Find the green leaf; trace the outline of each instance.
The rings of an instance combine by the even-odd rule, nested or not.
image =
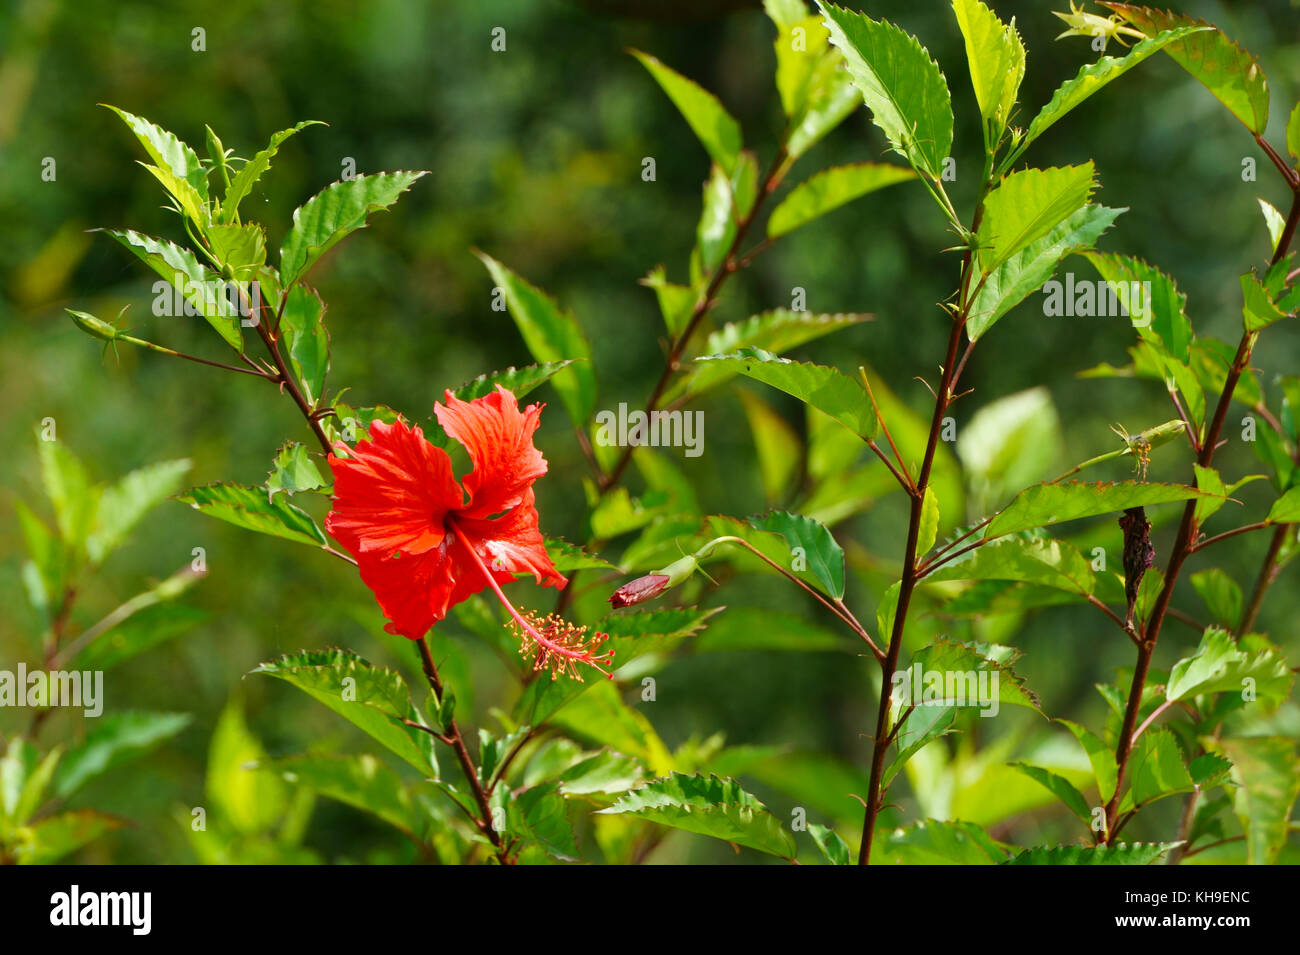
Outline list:
[[[1161,798],[1193,790],[1195,784],[1189,773],[1177,740],[1170,730],[1161,727],[1148,729],[1139,739],[1133,750],[1129,765],[1130,789],[1124,800],[1124,805],[1144,806]]]
[[[802,562],[819,583],[822,590],[835,599],[841,599],[845,592],[844,553],[829,530],[821,523],[805,516],[783,511],[774,511],[749,521],[753,527],[781,535],[789,544],[792,564],[796,567]]]
[[[93,528],[98,506],[100,490],[92,485],[90,478],[81,461],[62,443],[38,438],[37,445],[44,490],[53,507],[57,526],[64,545],[78,550],[83,548]]]
[[[915,173],[909,169],[885,163],[858,163],[849,165],[831,167],[820,171],[794,188],[772,212],[767,225],[767,237],[773,239],[785,235],[831,211],[860,197],[890,185],[915,178]]]
[[[328,482],[303,444],[296,442],[287,442],[277,454],[265,486],[272,499],[277,492],[283,492],[291,496],[295,492],[316,490],[326,486]]]
[[[1217,627],[1208,627],[1195,653],[1179,661],[1171,668],[1164,698],[1171,702],[1210,693],[1230,693],[1261,702],[1270,709],[1281,703],[1290,693],[1292,676],[1284,658],[1271,647],[1252,649],[1238,645],[1229,632]]]
[[[292,684],[346,719],[424,774],[438,776],[431,734],[404,723],[408,720],[425,725],[412,701],[405,682],[398,672],[373,665],[350,651],[335,649],[324,651],[300,651],[260,665],[249,672],[272,676]]]
[[[1253,273],[1247,273],[1241,276],[1241,284],[1244,302],[1243,307],[1243,324],[1246,332],[1258,331],[1287,316],[1274,302],[1263,285]]]
[[[244,164],[231,181],[223,198],[219,221],[223,223],[230,223],[238,221],[238,208],[243,200],[265,172],[269,170],[271,162],[283,142],[304,128],[313,125],[328,125],[319,121],[303,121],[290,128],[276,132],[271,138],[267,147],[255,154],[253,158]]]
[[[1107,803],[1113,797],[1118,783],[1118,771],[1114,753],[1094,734],[1082,725],[1063,719],[1055,721],[1067,727],[1082,746],[1091,766],[1101,799]]]
[[[551,380],[575,426],[583,427],[594,409],[596,393],[595,374],[590,363],[591,349],[573,313],[561,310],[552,298],[485,253],[475,252],[490,272],[494,282],[504,293],[507,306],[524,341],[535,359],[542,364],[572,360],[572,366],[558,369]]]
[[[1288,490],[1278,499],[1274,502],[1269,511],[1266,518],[1269,522],[1283,524],[1300,523],[1300,486]]]
[[[280,326],[292,370],[309,405],[315,408],[323,397],[325,380],[329,367],[329,337],[323,322],[325,306],[315,291],[300,285],[290,289],[281,317]]]
[[[711,275],[724,264],[735,243],[739,228],[738,224],[751,210],[756,197],[757,163],[752,153],[744,152],[734,174],[729,177],[720,165],[714,164],[703,188],[701,215],[696,231],[696,247],[692,256],[692,287],[701,286],[705,276]]]
[[[913,673],[895,689],[917,706],[958,705],[977,707],[988,712],[992,703],[1021,706],[1041,712],[1038,697],[1024,685],[1024,680],[1012,670],[1011,663],[1019,656],[1018,651],[986,644],[969,645],[946,639],[941,639],[915,652],[908,669]],[[929,674],[945,674],[943,690],[927,685],[924,677]],[[988,673],[981,688],[978,675],[981,670]],[[938,699],[931,698],[938,691]]]
[[[972,304],[966,326],[967,336],[973,341],[978,340],[999,319],[1031,294],[1040,290],[1052,277],[1063,259],[1071,254],[1089,249],[1126,209],[1113,209],[1089,203],[1073,213],[1046,235],[1009,257],[989,273]]]
[[[522,398],[546,382],[558,372],[571,365],[572,361],[567,360],[535,365],[531,365],[520,368],[510,367],[503,370],[483,374],[451,390],[453,394],[462,401],[470,401],[495,392],[498,386],[503,387],[512,393],[516,399]]]
[[[1067,542],[1026,531],[988,542],[941,566],[926,576],[926,581],[935,582],[949,580],[1004,580],[1019,581],[1053,588],[1084,596],[1094,592],[1096,580],[1089,561],[1073,546]]]
[[[1007,489],[1018,489],[1046,477],[1060,455],[1062,442],[1060,421],[1047,388],[1037,387],[1005,396],[981,407],[961,430],[957,443],[957,451],[961,460],[979,512],[987,512],[1003,501]]]
[[[281,247],[280,256],[280,274],[283,288],[290,288],[327,252],[347,235],[366,226],[366,220],[372,212],[386,209],[428,171],[409,172],[401,171],[356,176],[353,180],[337,182],[327,187],[294,212],[292,226]]]
[[[794,0],[791,11],[792,18],[778,18],[769,11],[779,31],[774,44],[777,63],[776,83],[788,124],[787,152],[792,160],[800,157],[845,119],[862,101],[843,67],[843,59],[839,51],[828,46],[829,34],[820,16],[806,16],[807,10],[800,0]]]
[[[94,525],[86,541],[88,554],[92,564],[99,564],[124,541],[130,532],[148,512],[179,489],[184,476],[190,469],[191,463],[187,458],[147,465],[129,473],[105,490],[99,498]]]
[[[924,494],[918,532],[916,554],[923,555],[929,552],[936,540],[940,516],[938,499],[932,487],[927,486]]]
[[[265,489],[226,483],[218,483],[189,489],[176,497],[178,501],[188,504],[207,515],[256,532],[314,546],[326,546],[327,539],[311,517],[303,510],[283,499],[277,500],[269,497]]]
[[[120,243],[177,289],[187,304],[206,320],[230,346],[242,352],[243,346],[239,312],[222,295],[223,286],[219,282],[216,275],[205,269],[191,252],[169,241],[146,236],[132,230],[115,230],[102,230]]]
[[[666,271],[663,265],[658,265],[647,276],[639,280],[639,284],[654,290],[659,308],[669,335],[675,340],[680,336],[689,323],[698,299],[697,289],[668,282]]]
[[[1003,169],[1009,168],[1029,144],[1085,100],[1115,79],[1176,40],[1193,32],[1195,27],[1160,33],[1143,40],[1135,45],[1131,51],[1122,57],[1105,56],[1082,67],[1076,76],[1060,86],[1049,101],[1031,122],[1019,146],[1003,164]]]
[[[1013,19],[1010,25],[1003,24],[992,10],[979,0],[953,0],[953,8],[963,36],[972,84],[983,121],[986,151],[991,153],[1001,137],[1015,104],[1018,91],[1025,72],[1026,54]]]
[[[583,569],[619,570],[616,566],[596,555],[588,552],[582,548],[567,541],[554,538],[547,538],[544,543],[549,557],[557,570],[566,574],[572,571]]]
[[[1289,117],[1286,128],[1286,139],[1288,152],[1300,163],[1300,103],[1296,104]],[[1276,238],[1273,245],[1276,246]]]
[[[920,821],[910,826],[883,833],[873,843],[870,862],[875,865],[985,865],[1002,863],[1006,858],[1006,851],[979,826],[969,822],[929,820]]]
[[[1270,239],[1270,252],[1275,253],[1281,237],[1285,229],[1285,216],[1274,206],[1263,198],[1257,197],[1257,201],[1263,215]]]
[[[140,756],[182,731],[192,720],[189,714],[177,713],[122,712],[108,715],[94,721],[84,740],[70,749],[60,765],[54,779],[54,791],[61,798],[66,798],[95,777]]]
[[[913,166],[938,180],[952,144],[953,118],[949,89],[938,65],[916,39],[894,25],[818,0],[830,32],[830,42],[841,50],[854,85],[859,89],[872,113],[873,122],[882,129],[893,148],[906,157]]]
[[[1202,740],[1207,749],[1227,757],[1232,763],[1231,777],[1237,788],[1234,797],[1234,810],[1246,832],[1247,864],[1275,864],[1288,839],[1292,811],[1300,792],[1300,774],[1296,773],[1297,755],[1295,739],[1278,736],[1253,736],[1218,739],[1206,738]]]
[[[222,266],[228,266],[237,280],[246,281],[257,279],[266,259],[265,230],[255,222],[247,225],[215,224],[209,227],[208,233],[212,254]]]
[[[732,354],[701,357],[696,361],[746,376],[774,387],[814,407],[848,427],[865,440],[874,439],[879,424],[863,387],[851,378],[830,367],[784,359],[758,348],[743,348]]]
[[[986,528],[984,538],[989,539],[1018,531],[1120,511],[1134,507],[1213,497],[1191,486],[1131,481],[1102,483],[1070,482],[1036,485],[1023,490]]]
[[[240,697],[232,697],[223,709],[213,732],[209,750],[206,794],[219,819],[244,835],[263,834],[278,823],[289,804],[286,788],[277,775],[260,765],[266,760],[266,753],[260,741],[247,726]]]
[[[984,203],[984,214],[977,233],[981,269],[989,273],[1012,256],[1053,232],[1084,208],[1096,185],[1093,165],[1091,161],[1082,165],[1020,170],[1005,177],[987,196]]]
[[[849,848],[843,839],[835,832],[827,827],[816,824],[812,824],[807,827],[810,834],[828,864],[837,865],[850,865],[852,860]]]
[[[633,816],[663,825],[719,839],[790,860],[796,855],[794,841],[784,825],[766,810],[762,803],[731,779],[674,773],[667,777],[652,780],[641,788],[627,793],[600,814]]]
[[[709,334],[703,350],[705,355],[723,355],[749,348],[761,349],[774,354],[781,354],[801,345],[870,320],[872,315],[860,313],[819,314],[776,309],[752,316],[744,321],[729,323]],[[664,404],[670,404],[685,395],[698,395],[733,378],[738,373],[733,366],[693,363],[682,370],[677,382],[665,391]]]
[[[372,814],[417,840],[425,838],[427,816],[418,812],[399,775],[370,754],[350,755],[311,754],[276,760],[267,767],[279,773],[286,782],[307,788],[323,796]]]
[[[742,136],[740,126],[721,104],[716,97],[691,80],[673,70],[654,57],[633,49],[632,54],[643,64],[681,113],[711,158],[729,176],[735,172],[742,144]]]
[[[1216,27],[1206,30],[1204,21],[1168,11],[1117,3],[1101,3],[1113,10],[1135,27],[1148,34],[1182,28],[1202,28],[1164,46],[1164,51],[1200,82],[1253,133],[1262,134],[1267,125],[1269,101],[1267,80],[1255,57],[1232,41]]]
[[[1016,762],[1008,764],[1014,768],[1043,786],[1059,799],[1086,825],[1091,822],[1091,810],[1086,799],[1073,784],[1059,775],[1043,768],[1024,763]]]
[[[1240,619],[1243,603],[1241,587],[1219,568],[1212,568],[1192,574],[1189,581],[1205,603],[1215,621],[1232,630]]]
[[[156,165],[152,167],[145,165],[164,185],[185,212],[201,230],[207,226],[208,183],[206,171],[194,150],[171,133],[143,118],[107,104],[102,104],[119,116],[134,134]]]
[[[109,832],[122,828],[126,825],[124,821],[97,811],[85,809],[62,813],[39,820],[28,831],[30,840],[18,845],[15,854],[18,864],[48,865],[83,847]]]
[[[1178,362],[1187,363],[1190,356],[1189,349],[1193,336],[1191,324],[1185,313],[1186,296],[1178,290],[1172,279],[1159,270],[1136,258],[1117,254],[1090,252],[1085,256],[1096,269],[1143,338],[1162,345]]]
[[[1037,847],[1024,850],[1005,864],[1011,865],[1149,865],[1163,858],[1178,843],[1122,843],[1114,846],[1075,846]]]
[[[897,735],[899,751],[883,771],[881,779],[882,788],[886,790],[896,776],[919,751],[938,739],[956,731],[953,726],[957,713],[956,706],[946,706],[939,710],[938,716],[918,731],[912,725],[918,715],[924,715],[926,711],[915,711],[903,721],[902,728]]]

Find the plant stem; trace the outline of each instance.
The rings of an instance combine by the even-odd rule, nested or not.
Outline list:
[[[454,752],[482,816],[473,820],[478,828],[491,843],[502,865],[512,864],[505,845],[493,824],[492,812],[487,793],[479,777],[474,763],[469,753],[457,721],[453,717],[444,728],[446,738]],[[443,686],[431,654],[427,634],[417,641],[423,670],[430,687],[439,701],[443,700]]]

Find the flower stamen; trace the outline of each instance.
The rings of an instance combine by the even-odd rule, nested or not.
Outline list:
[[[588,638],[588,627],[571,623],[552,613],[543,617],[531,610],[522,615],[511,603],[469,540],[452,519],[444,522],[468,551],[490,587],[512,618],[511,629],[521,641],[520,654],[525,657],[532,655],[534,673],[548,667],[554,681],[562,672],[582,682],[583,678],[577,664],[584,663],[612,680],[612,672],[602,667],[612,662],[614,651],[597,652],[609,635],[598,631]]]

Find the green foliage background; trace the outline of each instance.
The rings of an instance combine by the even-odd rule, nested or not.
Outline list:
[[[644,49],[719,94],[764,157],[782,124],[773,82],[772,27],[754,3],[720,19],[637,19],[558,0],[381,0],[371,3],[84,4],[23,0],[0,9],[0,435],[6,463],[0,471],[0,665],[30,655],[37,628],[20,585],[21,537],[9,498],[40,498],[32,428],[46,416],[101,480],[157,459],[193,457],[190,482],[261,481],[284,437],[308,438],[294,408],[264,385],[125,348],[107,357],[65,318],[64,305],[110,317],[126,304],[136,332],[183,350],[214,355],[215,342],[204,322],[151,316],[151,277],[120,247],[84,229],[124,225],[177,239],[178,219],[160,208],[158,186],[133,163],[137,147],[102,101],[142,114],[198,145],[206,122],[244,156],[301,118],[327,121],[290,141],[245,207],[247,215],[284,228],[294,207],[339,176],[346,156],[360,172],[428,168],[434,173],[315,272],[314,282],[329,305],[334,383],[351,385],[354,404],[386,403],[418,419],[447,388],[484,372],[530,361],[508,315],[490,310],[491,281],[470,249],[484,249],[574,309],[591,339],[603,389],[598,407],[640,406],[659,371],[661,324],[653,293],[636,282],[661,261],[680,276],[693,239],[707,159],[673,107],[625,48]],[[204,773],[212,732],[231,692],[270,754],[299,752],[323,737],[354,746],[354,731],[283,684],[240,677],[276,653],[343,645],[379,662],[392,660],[377,608],[356,575],[329,557],[230,527],[168,502],[81,596],[80,627],[205,547],[211,572],[187,600],[214,613],[210,624],[109,674],[107,707],[192,711],[194,724],[152,756],[86,791],[85,801],[138,822],[82,853],[84,861],[155,862],[193,858],[175,809],[204,804]],[[1235,341],[1241,314],[1237,275],[1269,254],[1255,196],[1286,206],[1266,162],[1232,118],[1167,57],[1156,56],[1045,134],[1034,157],[1039,166],[1096,160],[1104,204],[1130,207],[1101,245],[1155,262],[1179,282],[1197,330]],[[912,375],[934,372],[948,327],[935,303],[951,291],[958,257],[931,251],[953,244],[921,189],[904,185],[867,197],[800,230],[728,284],[718,322],[788,303],[793,286],[806,288],[810,311],[874,311],[876,320],[801,350],[801,355],[844,368],[870,363],[914,409],[928,410],[930,395]],[[661,674],[651,718],[669,746],[722,731],[730,743],[832,751],[863,773],[874,706],[869,662],[842,653],[685,655]],[[1145,427],[1170,417],[1166,398],[1147,382],[1077,380],[1073,373],[1101,362],[1123,363],[1132,332],[1122,322],[1042,317],[1036,294],[992,330],[965,375],[976,392],[956,405],[959,428],[982,403],[1044,383],[1062,419],[1062,449],[1043,478],[1108,446],[1109,422]],[[1017,667],[1053,714],[1097,725],[1104,706],[1091,687],[1131,663],[1131,647],[1088,607],[1044,610],[1011,640],[1027,654]],[[766,506],[748,426],[735,396],[706,399],[705,455],[679,461],[709,512],[753,514]],[[946,3],[873,2],[867,9],[919,35],[945,70],[957,109],[955,202],[968,202],[979,170],[979,131],[959,34]],[[1300,92],[1297,8],[1282,3],[1188,3],[1182,11],[1209,19],[1260,57],[1270,77],[1275,130]],[[552,473],[536,487],[545,533],[581,540],[583,461],[552,391],[539,439]],[[997,2],[1002,18],[1016,17],[1030,57],[1021,99],[1033,110],[1094,54],[1083,41],[1055,43],[1054,3]],[[507,676],[490,650],[450,622],[435,632],[435,647],[462,712],[481,724],[507,691]],[[324,859],[407,859],[410,848],[364,814],[322,800],[305,839]],[[885,144],[861,109],[797,166],[791,182],[829,164],[884,159]],[[856,517],[845,528],[870,550],[894,560],[906,513],[897,495]],[[1299,604],[1292,567],[1271,593],[1258,626],[1296,657]],[[722,591],[726,603],[816,613],[791,590],[743,577]],[[1300,340],[1288,330],[1255,356],[1264,382],[1300,366]],[[1215,563],[1252,580],[1265,542],[1247,534],[1222,546]],[[655,859],[723,862],[734,856],[720,843],[674,836]],[[1262,471],[1231,420],[1220,462],[1225,474]],[[1027,844],[1063,837],[1059,813],[996,834]],[[1175,624],[1156,657],[1164,667],[1196,646],[1196,634]],[[1151,479],[1185,480],[1186,463],[1157,453]],[[792,799],[754,784],[777,816],[788,820]],[[1172,825],[1177,799],[1143,815],[1143,825]],[[1272,493],[1260,481],[1238,495],[1257,509]],[[1042,732],[1038,716],[1014,713],[1006,725]],[[879,575],[859,569],[849,588],[877,587]],[[507,52],[490,51],[490,30],[506,27]],[[1242,182],[1244,156],[1259,164],[1259,182]],[[57,160],[57,182],[40,180],[42,158]],[[656,158],[657,182],[641,181],[644,156]],[[71,731],[73,716],[57,714],[46,732]],[[191,51],[192,28],[205,28],[207,52]],[[801,427],[794,401],[776,403]],[[1178,600],[1199,605],[1185,582]]]

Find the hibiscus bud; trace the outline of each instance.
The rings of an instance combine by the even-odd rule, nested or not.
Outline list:
[[[66,309],[67,312],[77,326],[87,333],[105,341],[113,341],[117,336],[117,330],[110,324],[88,313]]]
[[[699,563],[696,555],[689,555],[657,571],[634,580],[621,587],[608,599],[616,610],[653,599],[665,591],[682,583],[698,569]]]
[[[664,575],[655,573],[643,576],[624,585],[617,590],[609,597],[609,601],[616,610],[652,599],[667,589],[669,578]]]

